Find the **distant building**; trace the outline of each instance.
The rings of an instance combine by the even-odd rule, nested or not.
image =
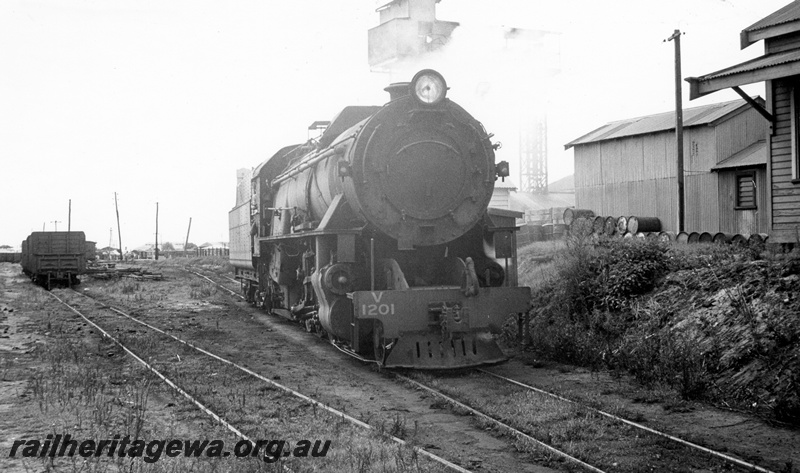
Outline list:
[[[229,246],[227,242],[207,242],[198,246],[198,252],[199,256],[229,256]]]
[[[119,249],[108,246],[97,251],[98,252],[102,260],[120,260],[120,254]]]
[[[497,180],[494,186],[494,190],[490,200],[489,207],[504,209],[511,209],[511,202],[510,195],[512,192],[516,192],[517,188],[515,184],[508,178],[501,180]]]
[[[683,110],[684,152],[685,231],[743,233],[759,233],[767,230],[766,205],[766,145],[764,141],[767,124],[761,115],[743,100],[739,100]],[[628,119],[608,123],[565,145],[566,149],[574,148],[574,169],[575,207],[593,210],[597,216],[636,216],[659,217],[663,230],[677,231],[677,157],[675,133],[675,115],[673,111],[648,116]]]
[[[158,246],[159,250],[158,252],[159,258],[167,258],[178,257],[195,256],[199,253],[197,247],[191,243],[188,244],[188,251],[185,247],[185,243],[180,243],[164,242]],[[132,258],[137,259],[155,259],[155,245],[151,243],[147,243],[132,250],[131,253]]]
[[[719,90],[730,88],[746,98],[739,86],[766,81],[766,103],[751,103],[753,113],[758,112],[764,130],[759,139],[763,139],[765,144],[766,186],[756,173],[755,185],[756,205],[764,201],[759,218],[765,225],[759,229],[769,234],[770,241],[778,243],[800,243],[800,2],[795,1],[744,29],[740,35],[742,49],[763,39],[765,52],[762,56],[728,68],[699,77],[685,79],[691,84],[690,97],[694,99]],[[752,205],[753,201],[749,194],[749,176],[737,174],[738,198],[742,198],[745,204]]]
[[[436,4],[439,0],[389,0],[379,3],[377,10],[380,16],[380,24],[368,31],[368,60],[372,71],[386,72],[398,67],[403,61],[414,60],[447,44],[453,31],[459,24],[455,22],[437,20],[435,16]]]
[[[19,263],[21,260],[21,248],[17,247],[12,247],[9,245],[0,246],[0,262]]]
[[[548,184],[548,193],[555,194],[564,195],[566,199],[571,199],[574,205],[575,184],[574,183],[574,174],[571,174]]]
[[[155,259],[155,244],[146,244],[135,248],[131,252],[131,256],[135,259]]]
[[[568,189],[571,176],[563,179],[548,185],[548,192],[542,193],[519,192],[515,184],[508,178],[503,181],[499,180],[495,182],[495,188],[489,206],[495,208],[507,209],[524,213],[524,220],[517,223],[547,224],[560,223],[564,210],[575,206],[574,191]],[[551,187],[555,191],[550,191]]]

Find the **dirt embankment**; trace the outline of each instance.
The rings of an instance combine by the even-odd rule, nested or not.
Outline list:
[[[548,248],[550,260],[542,263],[543,248],[527,247],[521,254],[522,281],[535,287],[531,327],[534,348],[544,356],[631,375],[646,386],[669,386],[685,399],[694,399],[751,412],[771,421],[800,427],[800,255],[759,249],[745,249],[708,245],[680,245],[664,246],[657,243],[613,240],[590,246],[572,242],[565,246]]]

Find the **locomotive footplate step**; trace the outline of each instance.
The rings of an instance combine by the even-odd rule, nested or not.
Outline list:
[[[402,334],[388,355],[385,362],[385,367],[399,367],[437,369],[459,368],[476,365],[496,363],[501,362],[507,359],[489,332],[484,333],[472,333],[455,336],[443,340],[440,334]]]

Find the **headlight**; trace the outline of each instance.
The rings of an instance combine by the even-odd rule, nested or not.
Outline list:
[[[435,71],[430,69],[426,69],[417,73],[412,80],[411,85],[412,95],[420,102],[427,105],[434,105],[440,103],[445,97],[447,88],[446,83],[442,75]]]

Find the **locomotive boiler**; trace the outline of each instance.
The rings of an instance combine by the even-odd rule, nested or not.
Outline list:
[[[281,149],[251,172],[241,172],[236,206],[230,213],[231,259],[247,300],[273,313],[304,323],[308,330],[322,334],[342,348],[388,367],[451,368],[503,361],[505,357],[493,337],[510,317],[528,310],[531,289],[516,285],[515,218],[522,214],[488,207],[496,178],[508,176],[508,163],[495,163],[495,147],[481,123],[445,95],[448,89],[443,76],[432,70],[422,70],[410,82],[389,85],[390,101],[382,106],[348,106],[335,117],[318,139]]]

